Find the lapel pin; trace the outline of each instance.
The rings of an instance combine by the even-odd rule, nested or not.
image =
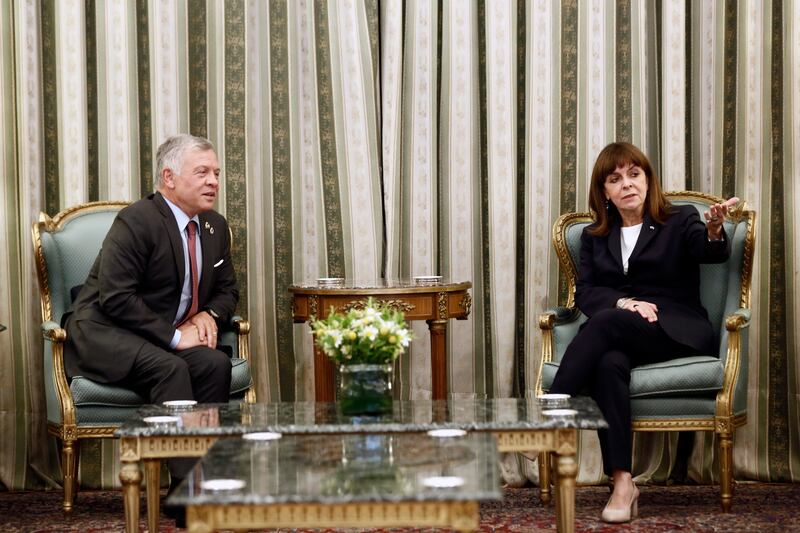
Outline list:
[[[210,228],[209,229],[210,234],[212,234],[213,236],[214,232],[214,228],[212,227]]]
[[[650,230],[654,230],[655,229],[654,226],[650,225],[652,226],[649,226]]]
[[[206,229],[210,228],[210,225],[208,221],[206,221],[204,225],[204,226]]]

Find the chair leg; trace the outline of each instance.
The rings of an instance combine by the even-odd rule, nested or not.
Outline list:
[[[551,500],[551,452],[540,452],[538,456],[539,468],[540,496],[540,501],[544,504],[549,504]]]
[[[77,475],[78,457],[80,449],[79,442],[77,439],[64,438],[62,445],[62,462],[63,484],[63,512],[68,513],[73,512],[75,496],[77,488]]]
[[[718,434],[719,442],[720,485],[721,495],[721,504],[723,512],[730,512],[732,504],[733,492],[733,434],[729,432]]]

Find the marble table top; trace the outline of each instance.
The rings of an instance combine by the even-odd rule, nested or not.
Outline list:
[[[116,431],[115,435],[122,438],[173,435],[198,435],[231,436],[252,432],[269,431],[285,434],[310,434],[417,433],[439,428],[457,428],[469,431],[500,431],[560,429],[598,429],[608,427],[594,401],[585,397],[574,397],[557,406],[541,404],[537,399],[449,400],[394,401],[392,414],[382,416],[344,416],[339,412],[335,403],[306,402],[206,404],[180,410],[154,405],[143,407]],[[176,416],[172,423],[148,423],[143,419],[156,416]],[[556,407],[575,411],[567,416],[552,416],[546,412]]]

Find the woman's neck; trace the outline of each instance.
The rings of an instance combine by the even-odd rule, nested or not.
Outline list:
[[[620,215],[622,223],[622,227],[626,227],[633,226],[643,223],[643,210],[636,212],[626,212],[620,211]]]

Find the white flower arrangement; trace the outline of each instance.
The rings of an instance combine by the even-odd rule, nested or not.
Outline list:
[[[332,312],[325,320],[312,320],[311,325],[317,344],[327,356],[340,365],[369,364],[390,364],[406,350],[412,338],[402,312],[377,304],[371,297],[363,309],[352,309],[344,314]]]

